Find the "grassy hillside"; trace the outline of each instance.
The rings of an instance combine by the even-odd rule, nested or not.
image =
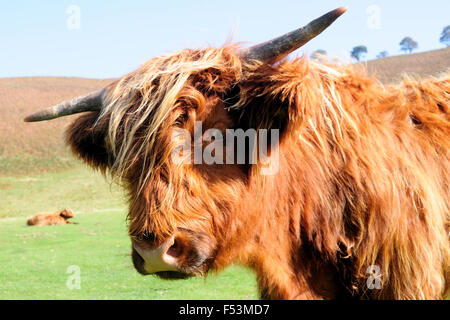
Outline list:
[[[450,48],[437,50],[421,53],[388,57],[367,62],[367,69],[369,73],[376,76],[382,83],[393,83],[397,82],[406,74],[413,77],[436,76],[450,68]]]

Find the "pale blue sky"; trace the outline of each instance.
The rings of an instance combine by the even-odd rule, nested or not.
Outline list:
[[[235,41],[261,42],[290,31],[339,6],[348,6],[348,12],[326,31],[297,52],[309,54],[316,49],[324,49],[331,55],[348,60],[349,51],[356,45],[366,45],[369,50],[368,59],[373,59],[381,50],[386,50],[392,55],[401,54],[398,44],[403,37],[410,36],[419,43],[419,52],[445,47],[439,43],[440,33],[445,26],[450,24],[450,0],[444,0],[318,0],[314,1],[274,0],[247,1],[243,0],[211,0],[171,1],[115,0],[105,1],[71,0],[49,1],[13,0],[0,3],[0,62],[0,77],[37,76],[72,76],[96,78],[119,77],[133,70],[151,57],[187,47],[221,46],[232,33]],[[71,16],[67,11],[72,4],[78,6],[81,14],[80,29],[69,29],[67,23]]]

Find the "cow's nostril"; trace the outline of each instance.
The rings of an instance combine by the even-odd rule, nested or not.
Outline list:
[[[179,238],[176,242],[173,236],[157,247],[151,247],[143,241],[141,242],[133,242],[133,252],[137,253],[133,257],[133,261],[137,270],[143,274],[152,274],[164,271],[178,271],[178,264],[185,247]]]
[[[173,245],[167,250],[166,254],[174,258],[178,258],[182,254],[183,250],[183,247],[182,242],[175,238],[174,241]]]

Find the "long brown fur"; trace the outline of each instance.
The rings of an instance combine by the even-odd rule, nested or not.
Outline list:
[[[135,237],[150,231],[161,241],[179,230],[188,230],[210,240],[201,242],[203,252],[210,252],[209,264],[192,272],[201,274],[209,270],[220,270],[236,260],[256,270],[261,298],[283,299],[364,298],[393,299],[440,299],[449,285],[450,247],[449,243],[450,193],[450,74],[422,80],[405,79],[401,84],[384,86],[355,67],[311,62],[303,58],[272,65],[242,62],[236,54],[236,45],[217,49],[187,50],[150,60],[138,70],[111,84],[106,106],[102,112],[83,115],[69,127],[67,139],[75,154],[93,166],[109,172],[125,185],[129,193],[130,236]],[[192,133],[194,120],[202,121],[204,129],[251,128],[280,129],[282,136],[278,146],[279,170],[275,175],[260,175],[261,165],[214,165],[174,164],[169,157],[176,144],[172,138],[174,128],[185,128]],[[366,282],[372,274],[366,272],[373,264],[380,267],[381,289],[368,289]]]

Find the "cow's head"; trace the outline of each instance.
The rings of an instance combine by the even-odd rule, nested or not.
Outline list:
[[[208,269],[225,265],[232,256],[232,248],[245,250],[242,239],[256,237],[250,212],[253,205],[250,201],[249,179],[253,166],[235,160],[239,152],[245,152],[245,159],[249,158],[249,148],[241,149],[220,144],[221,135],[225,138],[227,129],[283,129],[288,121],[281,98],[264,90],[271,79],[262,79],[260,70],[265,68],[269,77],[277,62],[321,32],[346,11],[341,7],[325,15],[306,26],[268,42],[245,49],[232,46],[217,49],[187,50],[150,60],[137,70],[123,77],[102,90],[61,104],[28,117],[25,121],[39,121],[82,112],[88,112],[72,122],[67,132],[67,140],[76,155],[93,167],[109,173],[124,185],[129,194],[129,233],[132,239],[133,261],[137,270],[143,274],[155,273],[163,277],[175,278],[206,273]],[[208,163],[202,156],[196,162],[195,147],[200,145],[203,154],[213,141],[215,148],[208,153],[216,160],[222,158],[223,162]],[[203,140],[195,136],[200,123]]]
[[[70,208],[65,208],[67,209],[62,210],[59,215],[65,219],[67,219],[75,217],[75,215]]]

